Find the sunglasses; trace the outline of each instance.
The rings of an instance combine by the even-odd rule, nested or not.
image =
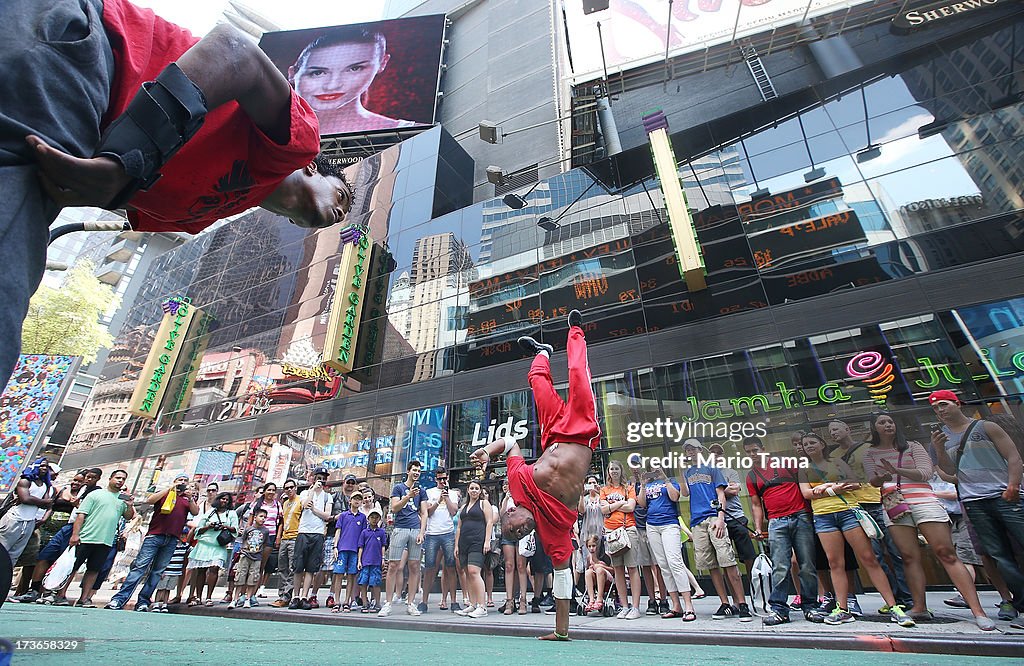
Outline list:
[[[354,485],[356,482],[353,480],[348,480],[344,482],[347,485]]]
[[[289,490],[289,489],[293,490],[297,487],[295,486],[285,486],[283,487],[285,490]]]

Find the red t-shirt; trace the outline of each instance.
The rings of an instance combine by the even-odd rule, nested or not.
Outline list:
[[[218,220],[257,206],[292,172],[309,164],[319,151],[319,128],[315,113],[303,99],[293,92],[291,100],[291,135],[288,145],[277,144],[256,127],[236,102],[229,102],[209,112],[201,129],[161,170],[162,176],[149,191],[137,193],[131,200],[129,215],[133,228],[143,231],[179,231],[197,233]],[[104,126],[122,114],[145,81],[153,80],[169,64],[175,61],[199,40],[186,30],[124,0],[104,0],[103,22],[112,47],[115,63],[115,75]]]
[[[167,535],[177,537],[181,536],[187,520],[190,501],[187,496],[178,496],[175,505],[169,514],[161,513],[160,508],[164,501],[157,504],[150,522],[147,535]]]
[[[763,468],[754,467],[747,475],[746,484],[750,495],[760,497],[769,518],[780,518],[808,510],[807,503],[801,492],[797,475],[795,469]]]
[[[533,477],[533,465],[527,465],[521,456],[509,456],[506,461],[509,490],[517,506],[521,506],[529,510],[534,515],[537,533],[545,552],[556,566],[569,560],[573,552],[571,537],[577,517],[577,512],[537,487]]]

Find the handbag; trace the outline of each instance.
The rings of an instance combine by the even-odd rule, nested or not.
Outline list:
[[[228,529],[222,529],[217,537],[217,542],[222,546],[226,547],[234,542],[235,538],[235,534]]]
[[[897,479],[896,488],[887,493],[882,495],[881,502],[890,520],[895,521],[911,511],[911,509],[904,496],[901,489],[901,476],[897,474]],[[898,458],[897,467],[902,467],[902,459],[905,452],[901,451]]]
[[[627,532],[624,526],[606,532],[605,537],[605,552],[609,555],[613,555],[623,550],[631,548],[631,543]]]
[[[531,532],[520,540],[517,547],[518,552],[522,557],[527,558],[531,557],[536,554],[536,541],[535,532]]]
[[[841,494],[835,495],[852,511],[856,519],[869,539],[876,540],[882,539],[884,534],[882,529],[868,512],[858,505],[854,506],[850,505]]]

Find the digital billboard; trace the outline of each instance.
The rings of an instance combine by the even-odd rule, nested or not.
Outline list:
[[[602,73],[601,40],[609,71],[620,71],[665,58],[667,33],[669,38],[668,51],[670,57],[732,40],[735,31],[736,38],[749,35],[862,3],[868,0],[720,0],[678,0],[672,4],[672,18],[669,22],[669,0],[610,0],[608,9],[585,15],[582,0],[565,0],[567,26],[574,76],[581,81],[599,77]],[[598,35],[597,22],[601,23],[601,39]]]
[[[434,122],[445,25],[445,15],[422,16],[347,25],[264,33],[260,45],[302,98],[310,104],[319,119],[321,137],[431,126]]]
[[[78,367],[79,357],[54,355],[21,355],[5,390],[0,395],[0,497],[5,496],[14,486],[28,458],[32,455],[39,437],[45,434]]]

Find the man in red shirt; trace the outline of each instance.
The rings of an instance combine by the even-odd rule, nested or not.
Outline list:
[[[573,551],[571,538],[584,479],[589,470],[593,451],[599,445],[601,432],[598,423],[580,311],[574,310],[568,316],[567,356],[569,376],[568,401],[563,401],[555,390],[551,379],[549,358],[554,349],[527,336],[519,339],[520,346],[535,355],[529,374],[540,424],[542,454],[534,464],[526,465],[519,445],[511,438],[502,439],[474,451],[470,459],[483,471],[490,461],[505,452],[509,489],[517,507],[502,518],[505,537],[517,541],[534,530],[554,566],[553,596],[556,602],[556,624],[554,633],[543,636],[541,640],[569,640],[569,610],[574,584],[570,567]]]
[[[48,227],[64,206],[124,207],[135,230],[198,232],[218,220],[260,205],[300,226],[319,229],[342,221],[350,208],[353,193],[341,174],[319,158],[319,131],[315,114],[256,44],[228,25],[218,25],[203,40],[124,0],[6,0],[0,4],[0,21],[5,27],[5,40],[0,46],[0,63],[7,74],[0,82],[0,197],[6,203],[0,217],[0,258],[6,303],[0,310],[0,388],[5,386],[19,353],[21,323],[44,271]]]
[[[763,625],[774,626],[789,622],[788,587],[792,556],[794,552],[799,566],[801,605],[806,617],[816,608],[817,582],[815,567],[815,535],[812,516],[801,493],[795,468],[782,467],[783,459],[768,455],[761,440],[756,437],[747,437],[743,443],[744,451],[753,461],[753,467],[747,476],[746,483],[751,500],[755,537],[760,540],[767,538],[774,564],[772,575],[772,591],[768,600],[772,610],[771,614],[763,619]],[[769,519],[767,535],[762,531],[766,512]]]

